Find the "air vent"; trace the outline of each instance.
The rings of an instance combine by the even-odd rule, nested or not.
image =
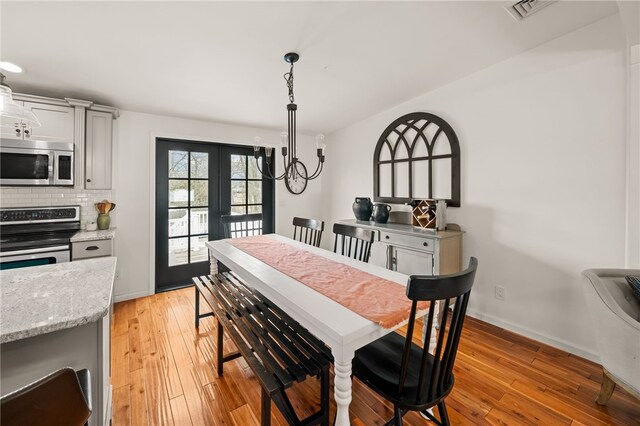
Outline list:
[[[516,21],[520,21],[524,19],[537,12],[550,4],[554,3],[557,0],[521,0],[514,4],[508,4],[505,8],[509,13]]]

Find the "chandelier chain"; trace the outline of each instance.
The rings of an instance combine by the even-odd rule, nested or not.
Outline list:
[[[284,74],[284,78],[286,82],[288,89],[288,96],[291,104],[295,102],[294,95],[294,89],[293,87],[294,77],[293,73],[294,65],[292,61],[289,72]]]

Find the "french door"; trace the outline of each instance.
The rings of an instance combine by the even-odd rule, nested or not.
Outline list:
[[[209,273],[208,251],[205,245],[206,241],[224,238],[219,216],[227,214],[263,213],[263,233],[272,233],[274,228],[274,196],[273,181],[262,178],[257,168],[252,148],[247,147],[163,139],[157,139],[156,148],[156,292],[192,285],[191,277]]]

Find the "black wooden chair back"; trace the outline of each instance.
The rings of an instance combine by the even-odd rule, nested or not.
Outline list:
[[[432,276],[412,275],[409,279],[407,289],[407,297],[412,300],[411,312],[402,357],[398,390],[399,394],[403,394],[411,355],[417,355],[411,348],[413,333],[416,320],[418,303],[422,301],[430,301],[429,312],[427,316],[426,333],[421,355],[419,377],[418,383],[414,397],[416,401],[440,401],[451,391],[454,382],[452,373],[465,316],[477,266],[477,259],[472,257],[466,270],[455,274],[440,276]],[[433,354],[429,354],[429,344],[433,330],[435,307],[440,301],[445,302],[439,306],[442,309],[440,327],[436,332],[436,344]],[[453,304],[453,312],[449,309]],[[440,411],[446,411],[443,407]]]
[[[361,228],[335,223],[333,227],[334,238],[334,252],[358,260],[368,263],[373,242],[375,235],[374,231]]]
[[[235,215],[222,215],[220,220],[223,227],[225,238],[235,238],[258,235],[262,235],[263,227],[263,217],[261,213],[255,213],[257,214]]]
[[[295,217],[293,218],[294,234],[293,239],[316,247],[320,246],[322,234],[324,229],[324,221],[313,219]]]
[[[453,370],[462,329],[477,266],[477,259],[472,257],[467,270],[455,274],[440,276],[421,276],[413,275],[409,277],[406,292],[407,296],[412,302],[406,337],[396,333],[390,333],[356,351],[353,363],[353,374],[359,379],[394,405],[394,418],[386,425],[402,426],[402,416],[408,411],[419,411],[438,425],[450,425],[444,399],[451,391],[454,385]],[[429,311],[426,317],[424,344],[420,346],[412,341],[417,316],[424,317],[423,310],[418,311],[419,302],[428,302]],[[441,309],[440,327],[434,327],[438,303]],[[440,421],[427,410],[437,405]]]

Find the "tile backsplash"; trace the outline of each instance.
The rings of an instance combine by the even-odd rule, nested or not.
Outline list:
[[[112,202],[115,202],[112,190],[85,190],[72,188],[56,187],[0,187],[0,208],[27,207],[42,207],[72,205],[79,205],[81,208],[81,222],[83,229],[87,220],[95,220],[98,214],[95,208],[94,203],[107,199]],[[111,227],[115,227],[116,223],[117,207],[111,214]]]

